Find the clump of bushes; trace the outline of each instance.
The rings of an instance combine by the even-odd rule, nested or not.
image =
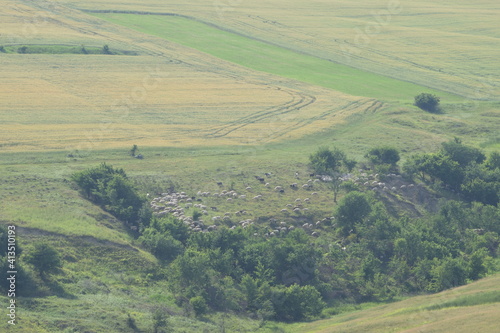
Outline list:
[[[439,104],[440,100],[440,98],[435,95],[428,93],[422,93],[416,96],[415,97],[415,105],[421,109],[429,112],[436,113],[440,112]]]

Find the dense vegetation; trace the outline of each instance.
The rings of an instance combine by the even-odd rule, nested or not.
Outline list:
[[[72,177],[76,184],[80,187],[86,198],[102,207],[127,223],[138,225],[140,219],[141,208],[146,200],[139,195],[128,178],[123,169],[116,169],[103,163],[99,166],[76,173]]]
[[[421,181],[441,184],[457,192],[469,201],[475,201],[491,205],[497,205],[500,199],[499,195],[500,191],[500,155],[496,152],[491,153],[488,159],[479,149],[462,144],[460,140],[456,139],[453,141],[442,143],[442,148],[439,152],[435,153],[418,154],[411,157],[403,167],[405,172],[411,177],[418,177]]]
[[[443,201],[438,213],[412,219],[405,216],[392,216],[375,194],[360,190],[354,186],[342,186],[346,193],[332,210],[334,216],[323,225],[324,236],[313,238],[303,229],[288,230],[272,237],[266,232],[268,227],[277,228],[277,220],[268,221],[269,226],[258,224],[230,229],[222,226],[210,232],[192,232],[186,224],[170,215],[163,217],[153,216],[123,171],[104,164],[76,174],[72,177],[88,198],[139,229],[138,242],[156,256],[162,263],[150,278],[154,280],[167,280],[178,304],[198,317],[212,311],[229,311],[266,319],[285,321],[297,321],[318,316],[326,306],[341,301],[350,302],[380,301],[411,293],[440,291],[477,279],[494,270],[494,260],[498,255],[500,240],[500,209],[495,206],[498,202],[499,158],[495,152],[487,160],[480,150],[466,146],[457,140],[444,143],[440,153],[412,156],[403,167],[410,176],[419,177],[422,181],[441,182],[475,202]],[[321,148],[310,156],[312,170],[334,176],[332,185],[342,171],[352,170],[356,162],[347,158],[345,153],[337,149]],[[382,147],[370,150],[366,157],[373,166],[388,165],[395,171],[400,152],[391,147]]]

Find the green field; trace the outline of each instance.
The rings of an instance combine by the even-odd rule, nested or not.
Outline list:
[[[387,100],[410,101],[417,91],[425,91],[441,95],[448,102],[459,101],[463,98],[446,93],[440,92],[408,82],[401,81],[359,70],[354,68],[282,48],[232,33],[189,18],[170,16],[142,15],[131,14],[93,14],[99,17],[151,35],[158,36],[188,46],[217,57],[259,71],[266,72],[318,85],[352,95],[369,97]]]

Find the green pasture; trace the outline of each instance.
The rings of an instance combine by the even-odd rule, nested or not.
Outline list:
[[[375,74],[296,52],[223,30],[195,20],[182,17],[127,14],[92,14],[101,18],[145,33],[164,38],[177,43],[188,46],[217,57],[255,70],[274,74],[329,88],[353,95],[370,97],[387,100],[412,101],[414,96],[423,91],[437,94],[447,101],[457,101],[461,99],[457,96],[410,83]]]

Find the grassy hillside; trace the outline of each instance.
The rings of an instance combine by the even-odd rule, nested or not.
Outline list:
[[[35,241],[46,240],[62,254],[63,268],[46,282],[25,264],[29,279],[19,284],[18,332],[152,332],[158,312],[176,332],[415,332],[420,330],[442,332],[457,324],[461,332],[496,330],[499,276],[493,276],[464,287],[386,305],[330,303],[320,321],[296,324],[277,323],[227,312],[194,317],[191,307],[181,305],[170,271],[140,244],[131,228],[84,198],[70,178],[72,174],[104,162],[125,170],[143,196],[178,190],[196,197],[198,190],[213,193],[232,189],[248,197],[232,201],[212,196],[202,198],[205,205],[218,208],[205,213],[209,225],[217,215],[245,210],[261,230],[270,231],[274,219],[298,226],[332,216],[336,206],[330,186],[311,180],[308,156],[320,146],[339,147],[350,157],[365,163],[364,155],[374,146],[391,145],[400,150],[403,161],[416,152],[437,151],[441,143],[457,137],[488,152],[500,149],[500,105],[498,101],[498,6],[495,1],[403,3],[377,33],[357,39],[357,29],[364,29],[376,20],[373,12],[388,9],[386,0],[360,4],[349,1],[242,1],[210,2],[194,0],[184,4],[161,0],[135,1],[65,0],[56,2],[25,2],[6,0],[2,10],[2,33],[0,37],[0,156],[0,224],[17,226],[19,245],[29,254]],[[422,216],[430,206],[436,211],[439,197],[458,198],[457,194],[430,185],[409,196],[399,189],[378,198],[390,203],[393,215]],[[432,115],[413,106],[413,97],[424,90],[442,97],[442,113]],[[340,241],[335,227],[319,226],[314,229],[319,235],[307,238],[313,246],[327,247]],[[84,12],[80,10],[114,10],[182,14],[175,16]],[[144,159],[133,158],[127,153],[136,144]],[[299,199],[305,209],[298,213],[287,211]],[[115,55],[98,54],[102,44],[109,46]],[[312,188],[290,188],[289,183],[310,184]],[[254,177],[269,173],[266,186]],[[89,54],[81,54],[81,45],[89,45]],[[16,52],[24,44],[33,52]],[[287,188],[283,194],[274,190],[275,185]],[[2,321],[0,331],[13,329]]]
[[[500,275],[495,275],[462,287],[457,288],[432,295],[413,297],[406,300],[390,304],[374,307],[370,309],[341,314],[330,319],[304,324],[295,324],[287,327],[287,332],[299,332],[303,333],[322,332],[409,332],[470,332],[474,331],[483,332],[495,332],[498,327],[497,319],[500,314],[500,294],[498,290]]]

